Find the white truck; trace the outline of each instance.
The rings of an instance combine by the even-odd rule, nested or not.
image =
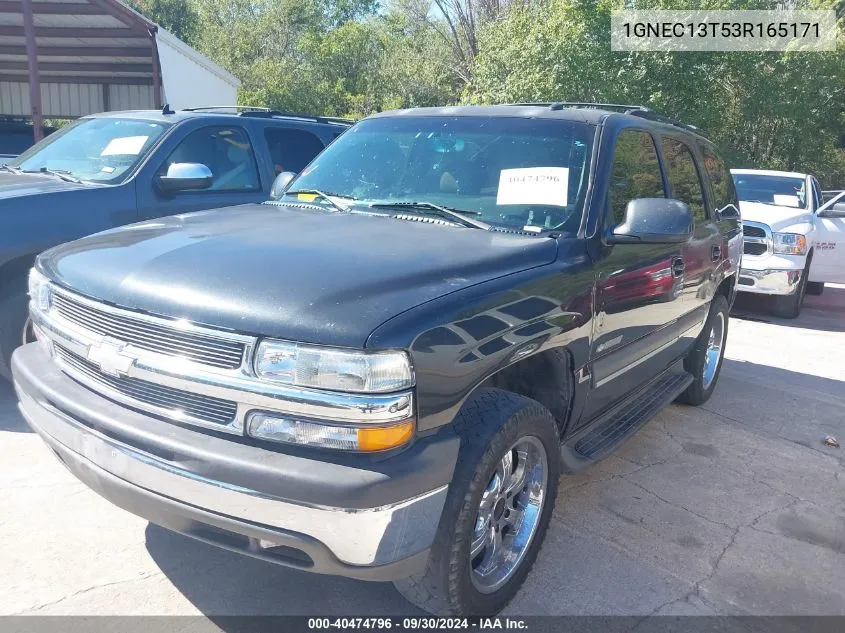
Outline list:
[[[773,311],[779,317],[794,318],[799,315],[806,293],[821,295],[825,283],[845,283],[845,192],[823,204],[822,190],[816,178],[810,174],[765,170],[731,169],[739,200],[744,232],[743,256],[737,291],[776,296]]]

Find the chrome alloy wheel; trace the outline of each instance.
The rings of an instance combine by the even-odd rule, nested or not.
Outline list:
[[[518,568],[534,538],[541,515],[547,487],[548,463],[545,448],[539,439],[532,435],[521,438],[504,454],[481,497],[471,539],[469,556],[472,582],[476,589],[483,593],[491,593],[502,587]]]
[[[714,319],[704,357],[704,363],[702,380],[704,390],[709,388],[715,376],[723,350],[725,335],[725,316],[721,311],[716,313],[716,318]]]

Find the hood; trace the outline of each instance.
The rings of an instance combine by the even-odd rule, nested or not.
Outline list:
[[[809,224],[812,220],[812,214],[805,209],[783,206],[770,205],[756,202],[740,201],[740,208],[742,220],[762,223],[770,226],[773,232],[779,232],[790,226],[798,224]]]
[[[38,259],[43,272],[70,290],[120,306],[253,334],[331,345],[363,347],[369,334],[386,320],[421,303],[489,279],[552,262],[556,258],[557,241],[546,237],[523,236],[356,214],[336,213],[310,208],[265,204],[234,207],[150,221],[98,234],[48,250]]]
[[[58,177],[45,174],[17,174],[0,170],[0,199],[13,198],[23,196],[90,188],[91,184],[76,183],[63,180]]]

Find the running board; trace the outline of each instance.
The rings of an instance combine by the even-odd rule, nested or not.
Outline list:
[[[577,432],[561,446],[561,453],[564,469],[571,472],[580,470],[610,454],[614,449],[628,438],[667,405],[674,401],[693,381],[693,376],[686,372],[675,371],[663,374],[640,390],[636,397],[604,415],[581,432]]]

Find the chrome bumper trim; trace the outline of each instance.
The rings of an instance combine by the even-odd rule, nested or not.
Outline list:
[[[762,294],[779,295],[791,295],[796,291],[802,273],[801,269],[776,269],[756,270],[741,267],[736,291]]]
[[[149,351],[127,345],[121,349],[121,354],[132,360],[123,375],[172,388],[232,401],[238,404],[235,420],[228,426],[203,423],[137,401],[125,396],[117,397],[109,391],[106,395],[136,408],[172,419],[232,433],[242,434],[247,413],[253,410],[279,412],[296,417],[342,423],[369,424],[384,424],[404,420],[413,415],[413,391],[390,394],[356,394],[322,391],[276,384],[260,381],[240,370],[232,371],[212,368],[187,360]],[[48,339],[87,360],[90,347],[104,343],[108,338],[83,329],[53,313],[46,314],[30,308],[32,322]],[[64,371],[93,390],[102,393],[106,391],[102,386],[93,384],[63,363],[59,363]]]
[[[431,547],[448,490],[446,485],[398,503],[366,509],[353,509],[304,505],[268,496],[257,491],[204,477],[185,470],[178,465],[120,443],[78,423],[46,402],[37,401],[27,393],[19,390],[21,411],[32,427],[66,449],[75,462],[89,468],[100,469],[128,483],[171,500],[238,520],[294,532],[315,538],[329,548],[340,561],[353,565],[381,565],[404,559]]]

